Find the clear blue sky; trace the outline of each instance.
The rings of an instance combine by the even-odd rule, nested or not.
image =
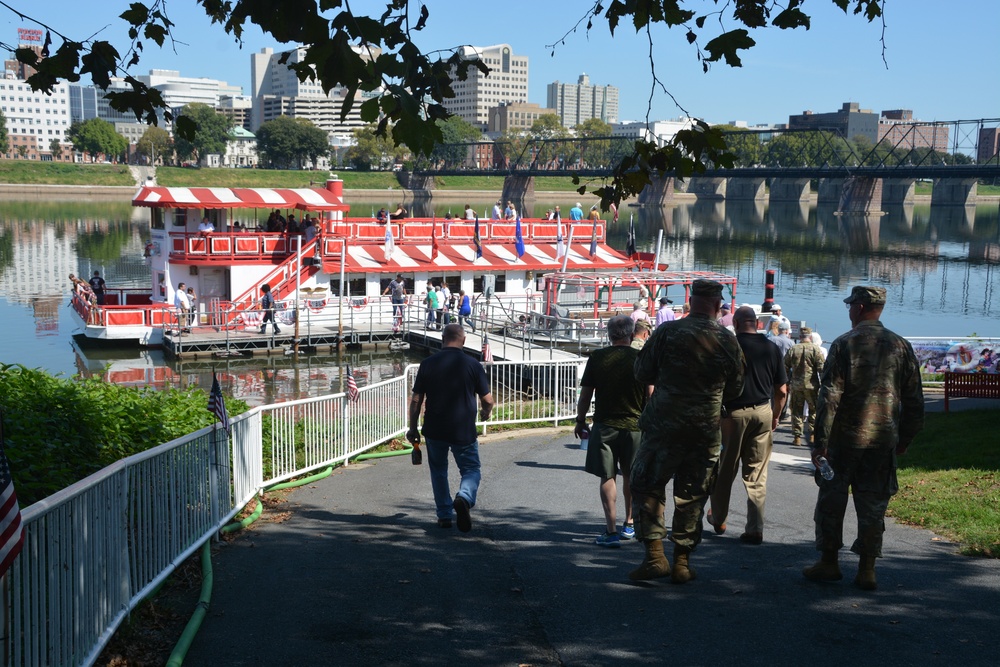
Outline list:
[[[810,0],[805,6],[814,18],[811,30],[753,32],[758,46],[746,53],[742,69],[717,64],[705,75],[681,31],[654,30],[656,71],[669,90],[692,115],[714,122],[777,123],[807,109],[819,112],[836,110],[847,100],[873,110],[907,108],[921,121],[1000,117],[1000,86],[996,85],[1000,55],[997,0],[889,0],[886,15],[886,66],[882,63],[881,26],[839,11],[830,0]],[[417,41],[426,51],[464,44],[487,45],[509,42],[516,54],[529,56],[529,101],[545,105],[546,85],[557,80],[574,84],[581,73],[588,73],[593,84],[619,86],[621,120],[645,118],[651,83],[647,40],[626,23],[611,38],[606,23],[596,21],[588,37],[582,26],[554,50],[545,47],[559,40],[593,4],[588,0],[505,0],[489,3],[464,0],[426,0],[430,13],[429,27]],[[178,44],[161,50],[149,44],[133,74],[144,74],[154,68],[179,70],[183,76],[218,78],[250,90],[250,54],[266,46],[282,49],[253,25],[247,28],[242,49],[218,26],[212,26],[193,0],[171,0],[167,6]],[[97,35],[124,50],[128,33],[118,15],[129,6],[127,0],[44,0],[40,2],[8,0],[19,10],[78,40]],[[0,8],[0,42],[15,43],[18,27],[32,27],[5,8]],[[667,95],[658,90],[653,98],[650,119],[670,119],[682,114]],[[371,0],[352,1],[355,12],[379,6]],[[716,6],[695,0],[691,7]]]

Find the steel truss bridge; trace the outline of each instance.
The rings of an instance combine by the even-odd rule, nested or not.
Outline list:
[[[913,179],[1000,179],[1000,153],[998,149],[1000,118],[939,122],[901,122],[879,126],[885,130],[879,142],[847,137],[833,130],[738,130],[724,133],[729,150],[735,157],[735,167],[727,168],[709,166],[699,177],[806,178],[834,178],[857,177]],[[456,175],[497,175],[523,177],[550,176],[578,176],[586,180],[611,177],[615,165],[633,153],[635,139],[630,137],[601,137],[597,138],[532,139],[439,145],[431,157],[419,160],[412,171],[417,176]]]

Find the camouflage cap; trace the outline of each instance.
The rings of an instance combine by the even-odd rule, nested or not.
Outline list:
[[[881,305],[886,303],[886,288],[870,286],[854,286],[850,296],[844,299],[844,303],[849,304],[857,303],[875,305]]]
[[[801,327],[800,330],[800,335],[801,337],[805,337],[809,336],[813,333],[812,332],[811,328],[807,327]]]
[[[650,332],[653,330],[653,326],[648,320],[644,319],[636,320],[635,327],[636,331],[641,329]]]
[[[721,298],[723,287],[721,283],[715,281],[704,279],[698,279],[692,282],[691,293],[692,296],[709,298]]]

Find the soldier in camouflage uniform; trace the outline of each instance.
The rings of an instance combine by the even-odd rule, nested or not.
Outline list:
[[[808,426],[811,440],[815,440],[815,420],[819,387],[818,379],[823,369],[824,361],[821,349],[811,341],[811,328],[802,327],[800,334],[800,342],[792,347],[784,357],[784,363],[790,384],[790,404],[793,445],[800,446],[803,433],[803,418],[804,406],[808,407]]]
[[[853,328],[835,340],[831,346],[821,381],[816,422],[816,436],[812,451],[813,462],[825,455],[833,469],[834,477],[828,481],[816,474],[819,491],[814,517],[816,524],[816,548],[823,553],[819,561],[802,572],[811,581],[836,581],[842,578],[837,558],[843,543],[843,525],[849,491],[853,494],[858,523],[858,536],[850,549],[861,557],[855,583],[862,590],[876,590],[875,559],[881,556],[885,512],[890,498],[898,489],[896,474],[896,455],[904,453],[923,425],[924,407],[919,365],[909,342],[884,327],[879,320],[886,300],[884,288],[857,286],[846,300]]]
[[[644,562],[628,575],[633,581],[669,576],[674,583],[685,583],[695,576],[689,564],[689,554],[701,541],[703,511],[717,467],[721,446],[720,424],[722,403],[739,397],[743,386],[743,356],[734,334],[717,323],[722,299],[722,285],[717,282],[698,279],[691,285],[690,316],[659,326],[645,345],[635,363],[635,377],[642,385],[654,385],[653,395],[648,399],[639,421],[642,439],[632,467],[631,483],[636,536],[645,546]],[[663,551],[663,540],[667,535],[664,517],[667,484],[674,477],[674,512],[671,539],[675,544],[673,570]]]

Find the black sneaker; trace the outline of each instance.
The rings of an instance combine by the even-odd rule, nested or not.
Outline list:
[[[275,328],[274,333],[276,335],[280,335],[280,333],[281,333],[279,329]]]
[[[450,529],[452,526],[452,520],[447,518],[438,518],[437,523],[438,527],[444,529]]]
[[[471,529],[471,524],[470,505],[465,499],[460,496],[456,495],[453,503],[456,514],[457,527],[460,532],[469,532]]]

